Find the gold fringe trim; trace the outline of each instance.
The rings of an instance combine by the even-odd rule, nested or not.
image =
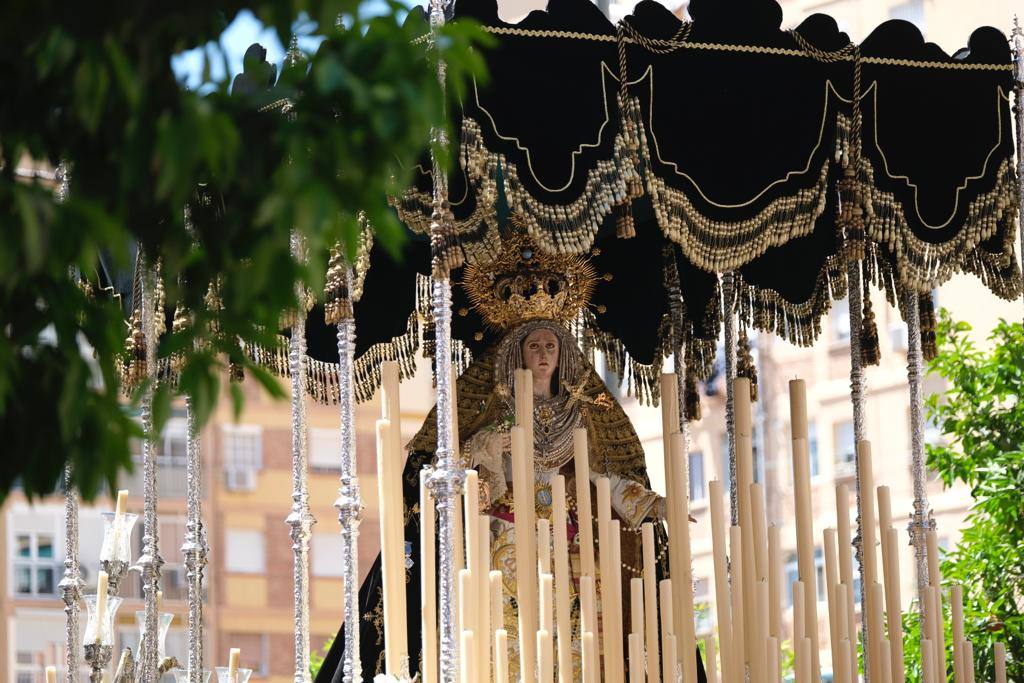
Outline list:
[[[501,252],[501,240],[495,208],[496,192],[491,196],[474,187],[476,206],[474,210],[466,219],[452,221],[467,263],[487,263]],[[433,198],[431,193],[410,189],[400,197],[389,197],[388,202],[396,211],[400,219],[412,232],[429,236],[433,210]],[[474,239],[468,237],[478,231],[481,225],[485,225],[482,236]]]
[[[847,294],[846,258],[841,253],[830,256],[819,271],[811,296],[805,302],[793,303],[783,298],[776,290],[752,285],[744,281],[740,273],[736,272],[737,310],[741,322],[760,331],[772,333],[797,346],[807,347],[812,345],[821,333],[821,319],[830,309],[832,300],[845,298]]]
[[[477,188],[477,203],[492,208],[497,195],[497,175],[500,169],[504,182],[504,191],[511,211],[521,215],[531,238],[539,248],[555,253],[581,253],[590,249],[600,227],[615,205],[622,203],[629,197],[629,182],[639,183],[641,179],[631,159],[632,148],[643,144],[643,127],[622,125],[614,140],[612,158],[597,160],[595,168],[588,171],[584,188],[579,197],[567,204],[550,205],[540,202],[524,189],[517,167],[500,154],[489,151],[485,146],[480,124],[468,117],[463,120],[460,162]],[[636,121],[640,120],[639,102],[633,97],[619,108]],[[629,140],[629,129],[635,130],[641,139]]]
[[[1013,159],[1004,159],[998,168],[996,185],[988,192],[977,196],[969,206],[965,223],[953,239],[939,244],[933,244],[916,237],[908,226],[903,207],[892,194],[875,187],[875,171],[868,159],[861,157],[857,175],[865,191],[865,226],[869,241],[884,245],[895,255],[897,275],[901,283],[919,293],[926,293],[946,282],[957,272],[973,273],[989,289],[999,297],[1009,300],[1020,297],[1022,289],[1021,272],[1015,257],[1015,232],[1018,210],[1016,198],[1017,180]],[[850,143],[850,121],[840,114],[838,122],[839,138],[837,155],[847,156]],[[1001,231],[1003,236],[1000,254],[992,254],[979,246]]]
[[[683,252],[694,265],[708,272],[723,272],[736,269],[761,255],[770,248],[782,245],[795,238],[806,236],[813,231],[816,220],[824,210],[827,201],[829,162],[822,165],[817,182],[812,188],[799,190],[795,195],[781,197],[773,201],[754,216],[741,221],[723,221],[710,219],[698,211],[685,192],[668,186],[666,182],[653,173],[648,164],[646,173],[648,190],[658,223],[665,235],[681,246]]]

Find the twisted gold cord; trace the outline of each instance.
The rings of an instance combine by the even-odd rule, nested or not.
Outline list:
[[[819,58],[816,53],[835,55],[830,61],[853,61],[853,53],[846,48],[836,53],[826,53],[812,46],[804,40],[801,49],[785,48],[755,45],[737,45],[718,43],[688,41],[685,37],[680,40],[667,40],[642,37],[640,41],[631,36],[623,38],[627,42],[634,43],[655,51],[652,47],[663,48],[662,54],[681,48],[800,57]],[[927,61],[882,57],[860,57],[863,63],[889,66],[970,71],[1013,71],[1013,64],[978,64],[972,63]],[[484,31],[497,35],[508,35],[522,37],[570,39],[603,42],[617,42],[616,34],[598,34],[559,30],[539,30],[500,26],[483,26]],[[795,38],[800,45],[802,40]],[[790,32],[794,37],[799,34]]]

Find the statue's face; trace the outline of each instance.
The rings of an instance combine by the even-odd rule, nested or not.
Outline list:
[[[551,380],[559,361],[559,339],[554,333],[546,329],[538,329],[529,333],[523,341],[523,356],[526,366],[532,372],[535,391],[539,387],[551,388]]]

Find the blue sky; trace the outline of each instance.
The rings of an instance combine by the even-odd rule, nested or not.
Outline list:
[[[284,60],[285,50],[273,29],[265,27],[249,10],[242,10],[221,35],[219,41],[227,67],[214,49],[207,50],[205,46],[196,47],[172,57],[172,67],[179,80],[183,81],[189,89],[201,88],[204,63],[204,51],[210,62],[210,77],[215,82],[220,82],[241,72],[244,52],[251,44],[259,42],[267,49],[267,61],[280,67]],[[314,51],[322,39],[312,34],[312,26],[297,27],[300,48],[306,52]],[[367,0],[360,5],[360,16],[368,17],[384,13],[388,7],[383,0]],[[419,4],[412,0],[400,0],[409,7]]]

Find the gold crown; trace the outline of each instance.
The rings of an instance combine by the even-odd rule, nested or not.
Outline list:
[[[462,284],[473,306],[480,314],[489,327],[504,330],[531,319],[550,319],[566,324],[575,319],[581,310],[589,304],[597,278],[597,272],[587,257],[575,255],[546,254],[536,249],[526,234],[517,231],[503,239],[502,250],[492,261],[482,265],[470,264],[464,270]]]

